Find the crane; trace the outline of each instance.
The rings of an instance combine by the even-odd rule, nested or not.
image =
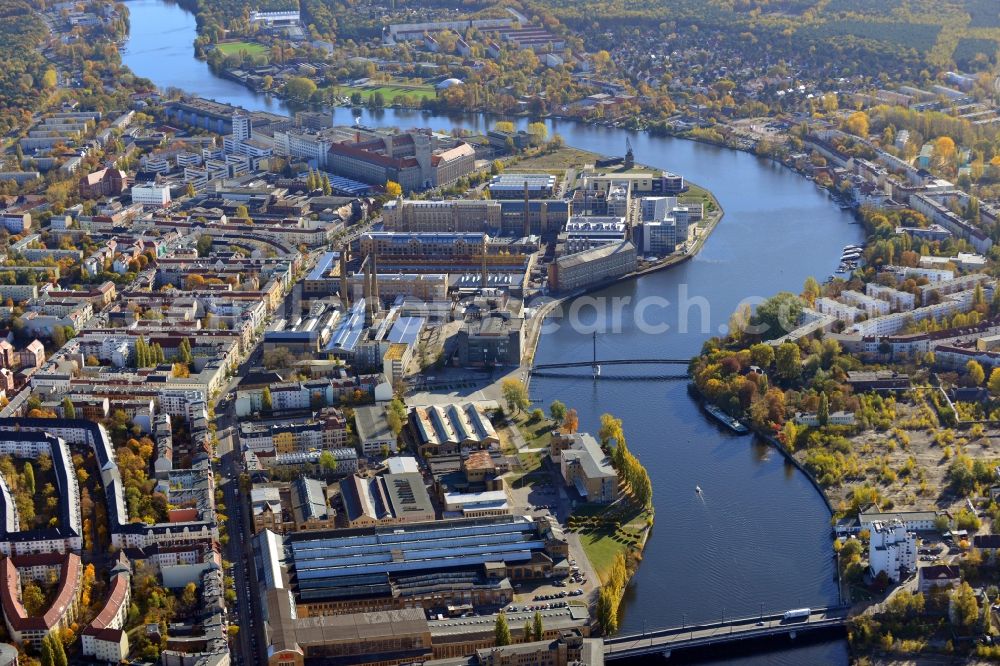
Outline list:
[[[626,170],[634,168],[634,157],[633,148],[629,138],[626,136],[626,151],[623,165]]]

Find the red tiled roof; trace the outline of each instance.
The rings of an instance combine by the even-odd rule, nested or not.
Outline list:
[[[114,577],[104,606],[88,627],[100,630],[106,629],[118,613],[125,601],[130,586],[129,576],[124,574],[119,574]]]
[[[62,560],[62,568],[56,596],[49,608],[40,616],[29,616],[19,598],[19,588],[16,562],[25,562],[24,566],[34,566],[36,556],[5,557],[0,564],[0,573],[3,577],[3,584],[0,588],[0,601],[6,618],[11,627],[18,632],[34,630],[48,631],[55,627],[67,608],[73,603],[77,590],[77,581],[80,573],[81,561],[80,557],[74,553],[67,553],[58,557]],[[43,563],[53,563],[50,558]]]

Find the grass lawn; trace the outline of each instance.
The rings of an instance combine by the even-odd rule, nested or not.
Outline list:
[[[688,182],[688,191],[678,197],[680,203],[703,203],[706,216],[710,213],[719,210],[718,204],[711,192],[699,186]]]
[[[270,53],[269,49],[261,44],[242,41],[236,42],[226,42],[217,44],[216,48],[225,55],[235,54],[245,50],[249,56],[255,56]]]
[[[526,171],[550,171],[557,175],[562,176],[566,168],[579,168],[588,164],[593,164],[598,155],[592,152],[565,146],[553,152],[526,157],[510,167],[511,172]]]
[[[394,83],[390,82],[382,85],[372,84],[358,87],[346,86],[337,86],[335,90],[338,95],[348,96],[359,91],[365,101],[377,92],[381,93],[386,104],[392,104],[393,98],[404,95],[419,100],[436,98],[436,92],[433,86],[425,84]]]
[[[637,548],[650,513],[626,504],[620,503],[612,506],[594,505],[584,505],[578,508],[570,518],[569,527],[579,533],[580,540],[589,560],[603,583],[618,553],[626,554],[630,549]]]
[[[521,412],[513,418],[514,423],[521,433],[527,444],[528,448],[548,448],[550,443],[552,430],[557,427],[557,424],[549,418],[543,418],[538,421],[533,420],[529,412]]]

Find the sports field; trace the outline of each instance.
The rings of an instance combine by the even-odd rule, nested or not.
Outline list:
[[[225,55],[235,54],[245,50],[249,56],[253,56],[265,54],[269,52],[268,48],[260,44],[241,41],[236,42],[225,42],[217,44],[216,48]]]
[[[370,84],[358,87],[340,86],[339,90],[343,95],[348,96],[355,92],[360,92],[365,100],[377,92],[382,94],[386,104],[391,104],[393,99],[397,96],[405,95],[419,100],[435,98],[435,90],[433,86],[426,84],[395,84],[390,82],[386,84]]]

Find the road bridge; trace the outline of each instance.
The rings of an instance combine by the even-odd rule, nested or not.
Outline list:
[[[808,633],[846,626],[849,608],[836,606],[827,608],[813,609],[809,618],[785,622],[782,614],[762,615],[717,622],[655,630],[650,632],[604,638],[605,660],[610,661],[658,654],[669,656],[675,650],[724,645],[750,640],[782,636],[794,637]]]

